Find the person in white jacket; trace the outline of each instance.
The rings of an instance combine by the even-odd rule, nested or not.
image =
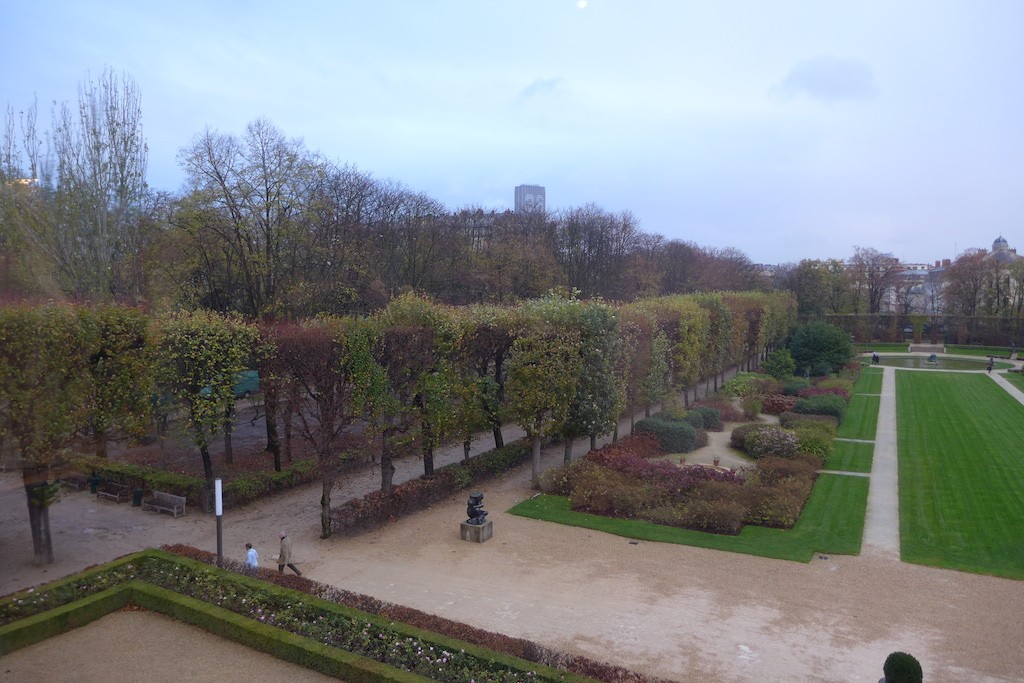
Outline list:
[[[259,558],[257,552],[251,543],[246,543],[245,546],[247,550],[246,565],[247,568],[253,570],[257,569],[259,565]]]

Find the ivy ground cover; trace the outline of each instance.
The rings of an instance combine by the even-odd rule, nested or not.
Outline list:
[[[550,495],[540,495],[514,506],[509,512],[525,517],[597,530],[639,540],[673,543],[807,563],[816,552],[857,555],[860,551],[868,491],[868,478],[823,473],[818,478],[800,519],[792,529],[774,529],[747,525],[736,537],[664,526],[642,521],[606,517],[571,511],[567,497]]]
[[[896,371],[901,551],[903,561],[1020,579],[1024,579],[1024,458],[1019,447],[1024,439],[1024,407],[985,374]]]

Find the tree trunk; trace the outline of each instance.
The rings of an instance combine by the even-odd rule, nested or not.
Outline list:
[[[496,449],[502,448],[504,446],[503,437],[500,424],[495,424],[492,429],[494,438],[495,446]]]
[[[396,469],[393,463],[389,446],[387,430],[382,433],[382,443],[380,463],[381,471],[381,491],[388,493],[391,491],[393,484],[393,477]]]
[[[434,474],[434,465],[433,448],[430,445],[423,450],[424,476],[429,477]]]
[[[573,438],[569,437],[565,439],[564,446],[564,463],[567,465],[572,462]]]
[[[295,409],[295,401],[290,395],[286,404],[283,427],[284,435],[284,448],[287,461],[290,463],[292,462],[292,446],[293,424]]]
[[[471,445],[471,438],[468,438],[463,441],[463,452],[464,456],[462,460],[467,461],[470,459]]]
[[[650,404],[646,404],[648,405],[645,405],[645,418],[650,418],[651,414],[651,408]]]
[[[224,456],[226,464],[233,464],[232,434],[234,423],[234,415],[235,411],[234,404],[233,404],[225,410],[225,418],[223,426],[224,432]]]
[[[97,429],[95,436],[95,455],[99,458],[107,458],[108,454],[108,431],[101,429]]]
[[[274,470],[281,473],[281,447],[277,427],[278,398],[276,389],[270,388],[268,385],[264,390],[264,402],[267,443],[266,451],[272,454],[273,458]]]
[[[334,483],[334,476],[325,474],[322,477],[321,516],[321,539],[325,539],[331,537],[331,515],[330,513],[331,493]]]
[[[619,420],[616,420],[615,427],[614,425],[612,440],[613,438],[613,443],[618,441],[619,437]]]
[[[531,481],[535,486],[539,481],[540,470],[541,464],[541,452],[542,438],[539,434],[532,437],[532,464]]]
[[[214,477],[212,465],[212,460],[208,446],[204,443],[200,448],[201,457],[203,462],[204,474],[206,480],[207,488],[211,496],[213,495],[214,487]]]
[[[35,466],[23,468],[23,481],[26,495],[33,546],[35,565],[52,564],[54,560],[48,513],[50,500],[47,489],[46,468]]]
[[[596,449],[597,434],[593,433],[591,434],[590,435],[590,450],[592,451]],[[616,429],[617,431],[617,426]]]
[[[631,436],[634,433],[636,420],[635,417],[635,413],[630,413],[630,432]],[[649,408],[648,410],[648,418],[649,416]]]

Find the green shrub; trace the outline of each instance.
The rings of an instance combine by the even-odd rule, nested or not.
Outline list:
[[[703,428],[710,431],[721,431],[723,427],[720,410],[714,407],[703,405],[698,405],[691,408],[691,412],[700,412],[703,418]]]
[[[752,432],[764,426],[763,423],[751,423],[737,426],[733,430],[730,435],[730,445],[734,448],[745,451],[745,444],[747,436]]]
[[[744,519],[744,523],[760,526],[785,529],[792,528],[799,519],[805,500],[798,497],[786,491],[775,488],[753,488],[749,493],[749,504]]]
[[[809,379],[801,377],[792,377],[786,379],[783,383],[783,388],[782,393],[789,396],[796,396],[800,390],[811,386],[811,383]]]
[[[589,476],[588,470],[599,466],[591,460],[586,458],[580,458],[567,465],[552,467],[542,472],[539,482],[539,487],[542,492],[556,495],[569,496],[582,476]]]
[[[704,417],[702,413],[695,411],[690,411],[684,416],[683,420],[691,425],[696,430],[701,430],[705,428],[704,421]]]
[[[742,372],[735,375],[726,381],[721,390],[724,395],[729,396],[742,397],[750,394],[763,393],[760,380],[774,380],[770,376],[746,372]]]
[[[744,419],[754,419],[761,413],[762,403],[761,394],[749,394],[742,398],[741,403]]]
[[[834,426],[820,422],[805,422],[792,429],[797,439],[797,449],[802,452],[811,453],[826,461],[831,456],[833,449],[833,443],[836,431]]]
[[[847,378],[843,377],[832,376],[824,378],[815,384],[815,387],[822,389],[840,389],[848,396],[853,394],[855,382]]]
[[[838,421],[834,416],[826,415],[796,413],[789,411],[779,415],[779,425],[790,430],[798,425],[806,423],[821,423],[829,425],[833,427],[838,427]]]
[[[841,426],[847,407],[847,403],[839,396],[832,394],[826,394],[799,399],[794,407],[794,412],[804,414],[828,415],[834,417]]]
[[[684,421],[670,421],[647,418],[636,423],[633,432],[642,433],[654,433],[658,438],[661,446],[666,453],[683,453],[693,451],[696,445],[696,433],[692,425]]]
[[[680,522],[683,527],[716,533],[735,535],[741,531],[745,509],[743,503],[735,498],[729,499],[712,499],[694,498],[687,502],[680,513]]]
[[[769,354],[761,366],[761,370],[766,373],[779,380],[782,380],[794,374],[796,370],[796,364],[789,349],[777,349]]]

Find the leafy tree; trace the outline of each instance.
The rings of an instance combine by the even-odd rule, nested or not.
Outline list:
[[[539,478],[542,440],[561,431],[569,410],[569,405],[575,394],[581,363],[579,350],[580,340],[578,332],[538,321],[535,325],[519,334],[513,344],[509,360],[508,392],[510,413],[531,439],[533,454],[532,478],[535,483]]]
[[[796,363],[788,349],[777,349],[769,354],[767,358],[761,366],[761,370],[765,373],[780,380],[794,375],[796,368]]]
[[[19,457],[29,514],[36,564],[52,563],[54,559],[49,523],[49,508],[56,496],[64,451],[87,420],[91,378],[89,373],[81,372],[94,348],[77,312],[66,306],[46,306],[40,308],[18,307],[0,309],[0,437],[12,437]]]
[[[87,421],[95,443],[97,456],[106,458],[108,440],[111,434],[119,431],[131,436],[140,436],[150,424],[152,401],[152,379],[151,356],[148,345],[148,319],[140,310],[120,307],[105,306],[92,309],[83,309],[80,314],[83,326],[94,340],[94,346],[85,366],[90,376],[90,392],[87,403],[89,410]]]
[[[185,406],[193,440],[201,454],[208,491],[213,492],[214,476],[209,446],[211,438],[223,431],[226,415],[235,402],[234,387],[237,373],[247,368],[259,341],[259,334],[255,327],[236,318],[207,311],[172,314],[160,322],[157,343],[156,380],[158,385]]]
[[[852,353],[850,338],[848,334],[839,328],[825,322],[817,321],[797,327],[790,341],[789,348],[798,371],[816,374],[824,374],[838,370],[850,360]]]
[[[281,325],[274,328],[274,341],[283,371],[288,373],[297,388],[298,406],[297,411],[301,436],[314,447],[321,476],[321,539],[331,536],[331,494],[341,467],[365,440],[366,434],[358,435],[353,428],[357,420],[371,418],[374,407],[386,389],[383,369],[377,364],[372,354],[373,334],[371,326],[365,321],[352,318],[336,318],[322,317],[300,324]]]

